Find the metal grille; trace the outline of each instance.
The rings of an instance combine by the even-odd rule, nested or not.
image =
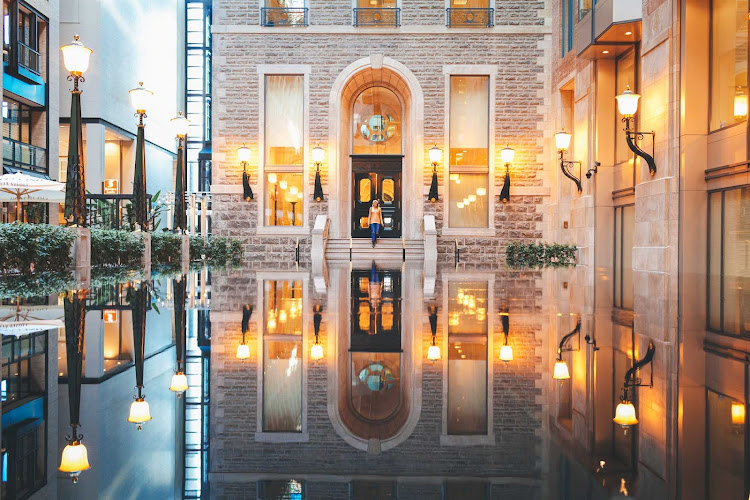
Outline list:
[[[13,167],[21,168],[41,173],[47,174],[46,154],[46,150],[42,148],[8,138],[4,136],[3,141],[3,164]]]
[[[448,8],[446,11],[446,23],[448,27],[494,27],[494,8]]]
[[[261,11],[261,25],[266,27],[281,26],[308,26],[308,8],[263,8]]]
[[[355,27],[364,26],[381,26],[396,27],[400,26],[400,8],[354,8],[353,13],[354,20],[353,22]]]

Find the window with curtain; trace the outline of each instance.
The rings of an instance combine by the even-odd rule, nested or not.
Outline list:
[[[722,334],[750,336],[750,186],[709,193],[708,273],[708,328]]]
[[[489,170],[489,76],[450,76],[449,140],[449,228],[486,228],[489,224],[488,210]]]
[[[633,92],[638,93],[637,76],[637,56],[635,48],[630,51],[616,60],[616,80],[615,95],[621,94],[629,85]],[[632,169],[634,156],[627,144],[626,137],[623,131],[624,125],[621,120],[622,116],[616,111],[615,116],[615,165],[627,162]],[[613,96],[613,106],[616,106],[616,102]],[[634,130],[638,126],[634,124]]]
[[[615,256],[613,269],[614,299],[614,307],[632,310],[634,301],[633,273],[632,258],[635,208],[633,204],[624,206],[615,207],[615,222],[614,226],[615,234]]]
[[[710,130],[716,130],[746,120],[748,113],[748,79],[747,75],[748,25],[748,0],[712,0],[711,5],[710,84]]]
[[[263,370],[263,400],[262,431],[267,432],[302,432],[302,385],[303,341],[302,315],[303,281],[279,281],[264,281]]]
[[[264,170],[264,226],[304,226],[304,75],[266,75],[265,79]]]
[[[485,280],[477,282],[448,282],[448,412],[447,434],[452,435],[487,435],[488,418],[487,413],[487,339],[488,331],[487,310],[488,284]]]
[[[395,93],[384,87],[370,87],[362,92],[355,100],[352,113],[352,154],[359,155],[369,154],[376,155],[402,155],[402,106]]]

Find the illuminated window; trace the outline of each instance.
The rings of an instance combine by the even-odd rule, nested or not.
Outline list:
[[[378,155],[393,154],[402,154],[402,108],[399,100],[395,93],[385,87],[372,87],[363,91],[355,101],[353,109],[353,129],[352,154],[374,154]]]
[[[489,156],[489,76],[450,76],[449,162],[449,227],[460,228],[488,228]]]
[[[634,205],[615,207],[615,256],[613,273],[614,277],[614,303],[615,307],[632,310],[634,301],[633,272],[632,257],[634,230],[635,224],[634,220],[635,210]]]
[[[748,37],[748,0],[712,0],[711,5],[711,41],[710,45],[711,71],[710,90],[711,88],[710,130],[716,130],[746,120],[748,112],[747,63]]]
[[[303,173],[267,172],[265,176],[266,180],[265,187],[265,226],[302,226],[304,221],[303,216]]]

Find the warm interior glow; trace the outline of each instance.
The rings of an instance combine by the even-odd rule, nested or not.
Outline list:
[[[248,359],[250,356],[250,352],[249,345],[243,343],[239,345],[238,346],[236,356],[237,359]]]
[[[567,364],[564,360],[559,360],[555,362],[553,374],[553,379],[558,380],[562,380],[569,379],[570,376]]]
[[[439,163],[442,159],[442,150],[435,145],[434,147],[429,150],[429,154],[430,162],[434,164],[435,164]]]
[[[431,345],[430,347],[429,345],[427,356],[428,360],[433,361],[439,360],[441,358],[440,347],[436,345]]]
[[[568,133],[563,130],[555,134],[556,149],[565,151],[569,148],[572,136]]]
[[[250,149],[243,145],[242,147],[238,148],[237,152],[238,154],[239,159],[241,163],[245,163],[249,162],[251,153]]]
[[[324,159],[325,154],[325,150],[319,146],[313,148],[312,153],[313,162],[316,163],[322,163]]]
[[[748,114],[748,95],[742,90],[738,88],[734,98],[734,116],[736,120],[741,120],[747,118]]]
[[[171,384],[169,390],[173,392],[181,393],[185,392],[188,388],[188,384],[186,375],[181,371],[177,371],[173,376],[171,380]]]
[[[624,116],[629,117],[634,115],[637,111],[640,95],[632,92],[629,85],[626,90],[621,94],[616,97],[619,112]]]
[[[147,422],[152,419],[150,412],[149,404],[142,398],[136,398],[131,405],[128,420],[128,422],[139,424]]]
[[[139,82],[139,87],[136,88],[129,91],[132,106],[136,111],[138,113],[145,113],[149,107],[154,94],[153,92],[143,87],[143,82]]]
[[[190,122],[180,111],[178,115],[170,120],[170,124],[172,128],[174,134],[179,137],[186,137],[188,133]]]
[[[323,358],[324,354],[322,345],[316,342],[312,347],[311,350],[310,356],[312,360],[319,360]]]
[[[75,75],[80,75],[88,69],[90,57],[93,51],[89,48],[84,46],[79,40],[78,35],[75,35],[73,41],[68,45],[62,46],[61,49],[65,66],[68,71]]]
[[[90,468],[90,465],[88,460],[86,447],[79,441],[74,441],[64,447],[62,454],[61,461],[58,471],[75,474]]]
[[[616,413],[614,418],[614,422],[619,425],[626,428],[638,424],[638,419],[636,418],[636,414],[634,406],[631,402],[620,402],[616,408]]]
[[[269,183],[272,184],[276,184],[277,180],[277,174],[273,173],[269,173],[267,177]]]
[[[738,402],[732,402],[731,407],[731,420],[732,424],[737,425],[744,425],[745,421],[745,404]]]
[[[508,147],[505,148],[501,150],[501,158],[503,163],[505,164],[509,164],[513,163],[514,157],[514,150],[508,146]]]
[[[502,345],[500,351],[500,357],[499,355],[500,360],[505,361],[503,362],[508,362],[513,360],[513,354],[512,347],[508,345]]]

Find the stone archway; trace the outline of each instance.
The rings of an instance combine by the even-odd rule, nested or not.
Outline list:
[[[331,220],[331,238],[347,238],[351,236],[349,222],[351,218],[351,110],[354,100],[364,89],[374,86],[386,87],[398,95],[404,109],[403,134],[404,138],[403,183],[403,220],[404,226],[403,236],[407,239],[421,239],[421,231],[424,159],[424,99],[421,87],[415,76],[407,67],[395,60],[380,54],[356,60],[342,71],[335,80],[329,97],[329,139],[328,143],[329,161],[329,216]]]

